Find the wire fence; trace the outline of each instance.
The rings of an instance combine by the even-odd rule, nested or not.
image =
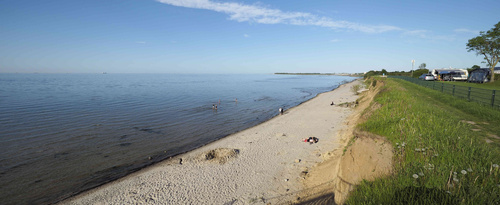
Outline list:
[[[389,76],[387,77],[400,79],[404,80],[435,90],[439,91],[443,93],[452,95],[456,97],[480,103],[486,105],[492,106],[493,108],[500,109],[500,100],[495,97],[497,90],[483,89],[479,88],[456,85],[449,84],[437,81],[427,81],[419,79],[409,77],[405,76]]]

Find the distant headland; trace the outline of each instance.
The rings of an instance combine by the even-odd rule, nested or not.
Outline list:
[[[275,75],[331,75],[344,76],[361,77],[363,76],[363,73],[294,73],[280,72],[276,72]]]

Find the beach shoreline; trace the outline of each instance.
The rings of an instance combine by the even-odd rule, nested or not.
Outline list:
[[[331,151],[340,147],[341,143],[338,133],[347,127],[345,121],[352,111],[350,108],[329,105],[333,101],[337,104],[355,101],[358,97],[350,88],[355,84],[360,84],[359,79],[342,85],[332,91],[319,94],[315,97],[285,111],[284,115],[274,117],[258,125],[238,132],[193,150],[152,165],[114,181],[84,192],[59,203],[62,204],[107,204],[170,203],[174,204],[199,203],[220,204],[229,203],[234,204],[267,203],[277,204],[294,201],[296,196],[303,188],[304,173],[316,164],[331,156]],[[320,142],[309,144],[302,140],[309,137],[318,137]]]

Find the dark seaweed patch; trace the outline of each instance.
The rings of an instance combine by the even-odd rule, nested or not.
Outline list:
[[[54,154],[53,158],[54,157],[55,158],[59,158],[67,156],[69,153],[67,152],[62,152]]]
[[[160,134],[163,132],[155,130],[154,129],[146,128],[132,127],[135,129],[139,131],[147,132],[148,133]]]
[[[263,96],[259,98],[254,100],[255,102],[266,101],[272,101],[276,100],[269,96]]]

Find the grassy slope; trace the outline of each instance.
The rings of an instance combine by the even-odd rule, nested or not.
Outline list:
[[[382,135],[392,142],[396,152],[394,158],[394,174],[390,177],[381,179],[371,182],[364,181],[351,194],[347,204],[406,204],[410,203],[423,204],[500,204],[500,169],[494,165],[500,163],[500,142],[496,141],[490,144],[485,143],[484,139],[487,133],[500,135],[500,111],[492,109],[444,95],[439,92],[424,88],[405,81],[393,79],[376,79],[385,81],[385,86],[375,99],[375,103],[379,103],[382,107],[373,113],[365,123],[359,125],[360,129]],[[480,125],[472,125],[462,120],[474,121]],[[471,129],[482,129],[475,132]]]
[[[482,84],[474,83],[468,83],[464,81],[458,82],[460,81],[442,81],[442,82],[454,85],[457,85],[469,87],[473,87],[485,89],[496,90],[500,90],[500,81],[496,81],[492,83],[486,83]]]

